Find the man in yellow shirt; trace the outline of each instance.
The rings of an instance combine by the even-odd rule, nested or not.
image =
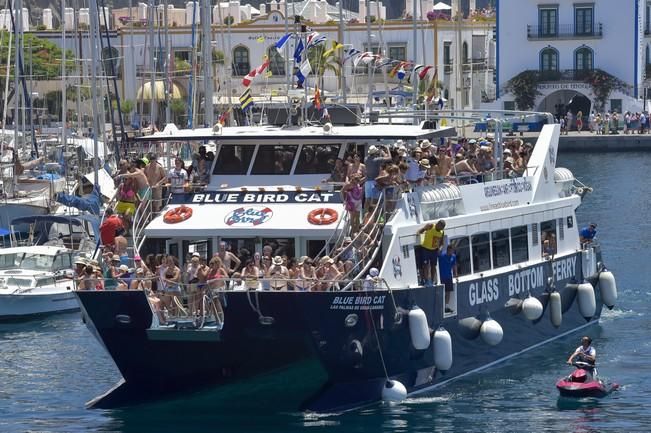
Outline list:
[[[445,236],[444,229],[446,224],[444,220],[439,220],[436,224],[428,223],[418,230],[416,234],[421,237],[420,248],[420,263],[419,263],[421,278],[425,281],[425,285],[435,284],[436,280],[439,249],[444,246]]]

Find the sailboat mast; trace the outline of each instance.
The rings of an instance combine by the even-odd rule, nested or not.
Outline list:
[[[150,123],[153,132],[156,121],[157,108],[156,99],[156,59],[154,39],[155,11],[153,0],[149,0],[148,7],[148,22],[150,53],[150,66],[151,70],[150,89]]]
[[[210,0],[203,0],[202,8],[203,14],[201,18],[202,30],[202,48],[203,66],[204,88],[204,126],[212,126],[214,122],[213,103],[213,95],[214,93],[212,75],[212,61],[211,24],[211,17]]]
[[[90,0],[90,22],[89,37],[91,52],[91,88],[92,106],[93,128],[92,139],[93,137],[94,155],[93,163],[94,171],[94,184],[96,187],[99,183],[98,176],[99,167],[98,148],[98,135],[100,132],[99,124],[98,101],[97,93],[98,89],[97,76],[98,50],[97,43],[99,18],[96,1]]]
[[[171,99],[171,95],[173,95],[174,85],[170,79],[171,54],[168,19],[168,0],[164,0],[164,21],[165,25],[164,29],[165,47],[165,82],[168,90],[165,94],[165,121],[168,125],[171,121],[171,108],[170,103]]]
[[[66,73],[66,27],[65,14],[66,2],[65,0],[61,0],[61,26],[62,30],[61,34],[62,40],[61,46],[62,50],[61,79],[62,93],[62,115],[61,142],[63,146],[63,153],[67,150],[66,128],[67,112],[67,96]]]
[[[343,59],[344,48],[340,48],[339,50],[340,69],[339,73],[340,81],[340,85],[342,93],[343,103],[346,104],[347,102],[346,73],[345,75]],[[343,4],[343,0],[339,0],[338,4],[339,10],[338,35],[338,40],[340,44],[345,45],[344,34],[344,27]]]

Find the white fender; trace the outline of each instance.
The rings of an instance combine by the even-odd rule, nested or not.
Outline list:
[[[443,371],[449,370],[452,365],[453,360],[451,336],[450,336],[449,332],[442,327],[441,327],[434,332],[433,340],[434,352],[434,362],[437,369]]]
[[[497,321],[490,318],[483,322],[480,330],[480,334],[483,341],[488,344],[492,346],[498,345],[502,341],[503,337],[503,330]]]
[[[527,319],[532,321],[538,319],[542,316],[543,312],[543,306],[541,302],[535,297],[529,296],[523,302],[522,307],[522,311],[524,315]]]
[[[549,300],[550,316],[551,323],[557,328],[561,326],[562,320],[562,301],[560,293],[555,291],[550,294]]]
[[[596,311],[596,304],[595,295],[593,287],[590,283],[583,283],[578,285],[577,292],[577,297],[579,306],[579,310],[582,316],[587,320],[591,319],[594,315]]]
[[[427,322],[427,318],[423,310],[417,307],[415,307],[409,311],[408,315],[409,321],[409,329],[412,343],[415,349],[420,350],[424,350],[428,348],[430,344],[430,337],[429,326]]]
[[[407,395],[407,391],[404,385],[400,382],[396,380],[387,380],[382,390],[382,400],[386,402],[400,402],[404,400]]]
[[[618,296],[615,279],[614,275],[609,271],[602,271],[599,276],[599,286],[601,293],[601,298],[604,304],[610,309],[612,309],[616,302]]]

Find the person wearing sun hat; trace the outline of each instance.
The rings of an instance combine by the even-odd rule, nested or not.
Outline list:
[[[287,281],[289,278],[289,272],[287,268],[283,263],[283,258],[280,256],[276,256],[272,258],[272,263],[267,270],[265,277],[270,280],[270,285],[273,290],[287,290]]]

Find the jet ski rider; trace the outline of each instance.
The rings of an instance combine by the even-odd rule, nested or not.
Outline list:
[[[568,364],[572,365],[575,360],[585,362],[590,364],[594,366],[596,359],[596,350],[591,346],[592,341],[590,337],[584,336],[581,340],[581,344],[570,356],[567,361]]]

